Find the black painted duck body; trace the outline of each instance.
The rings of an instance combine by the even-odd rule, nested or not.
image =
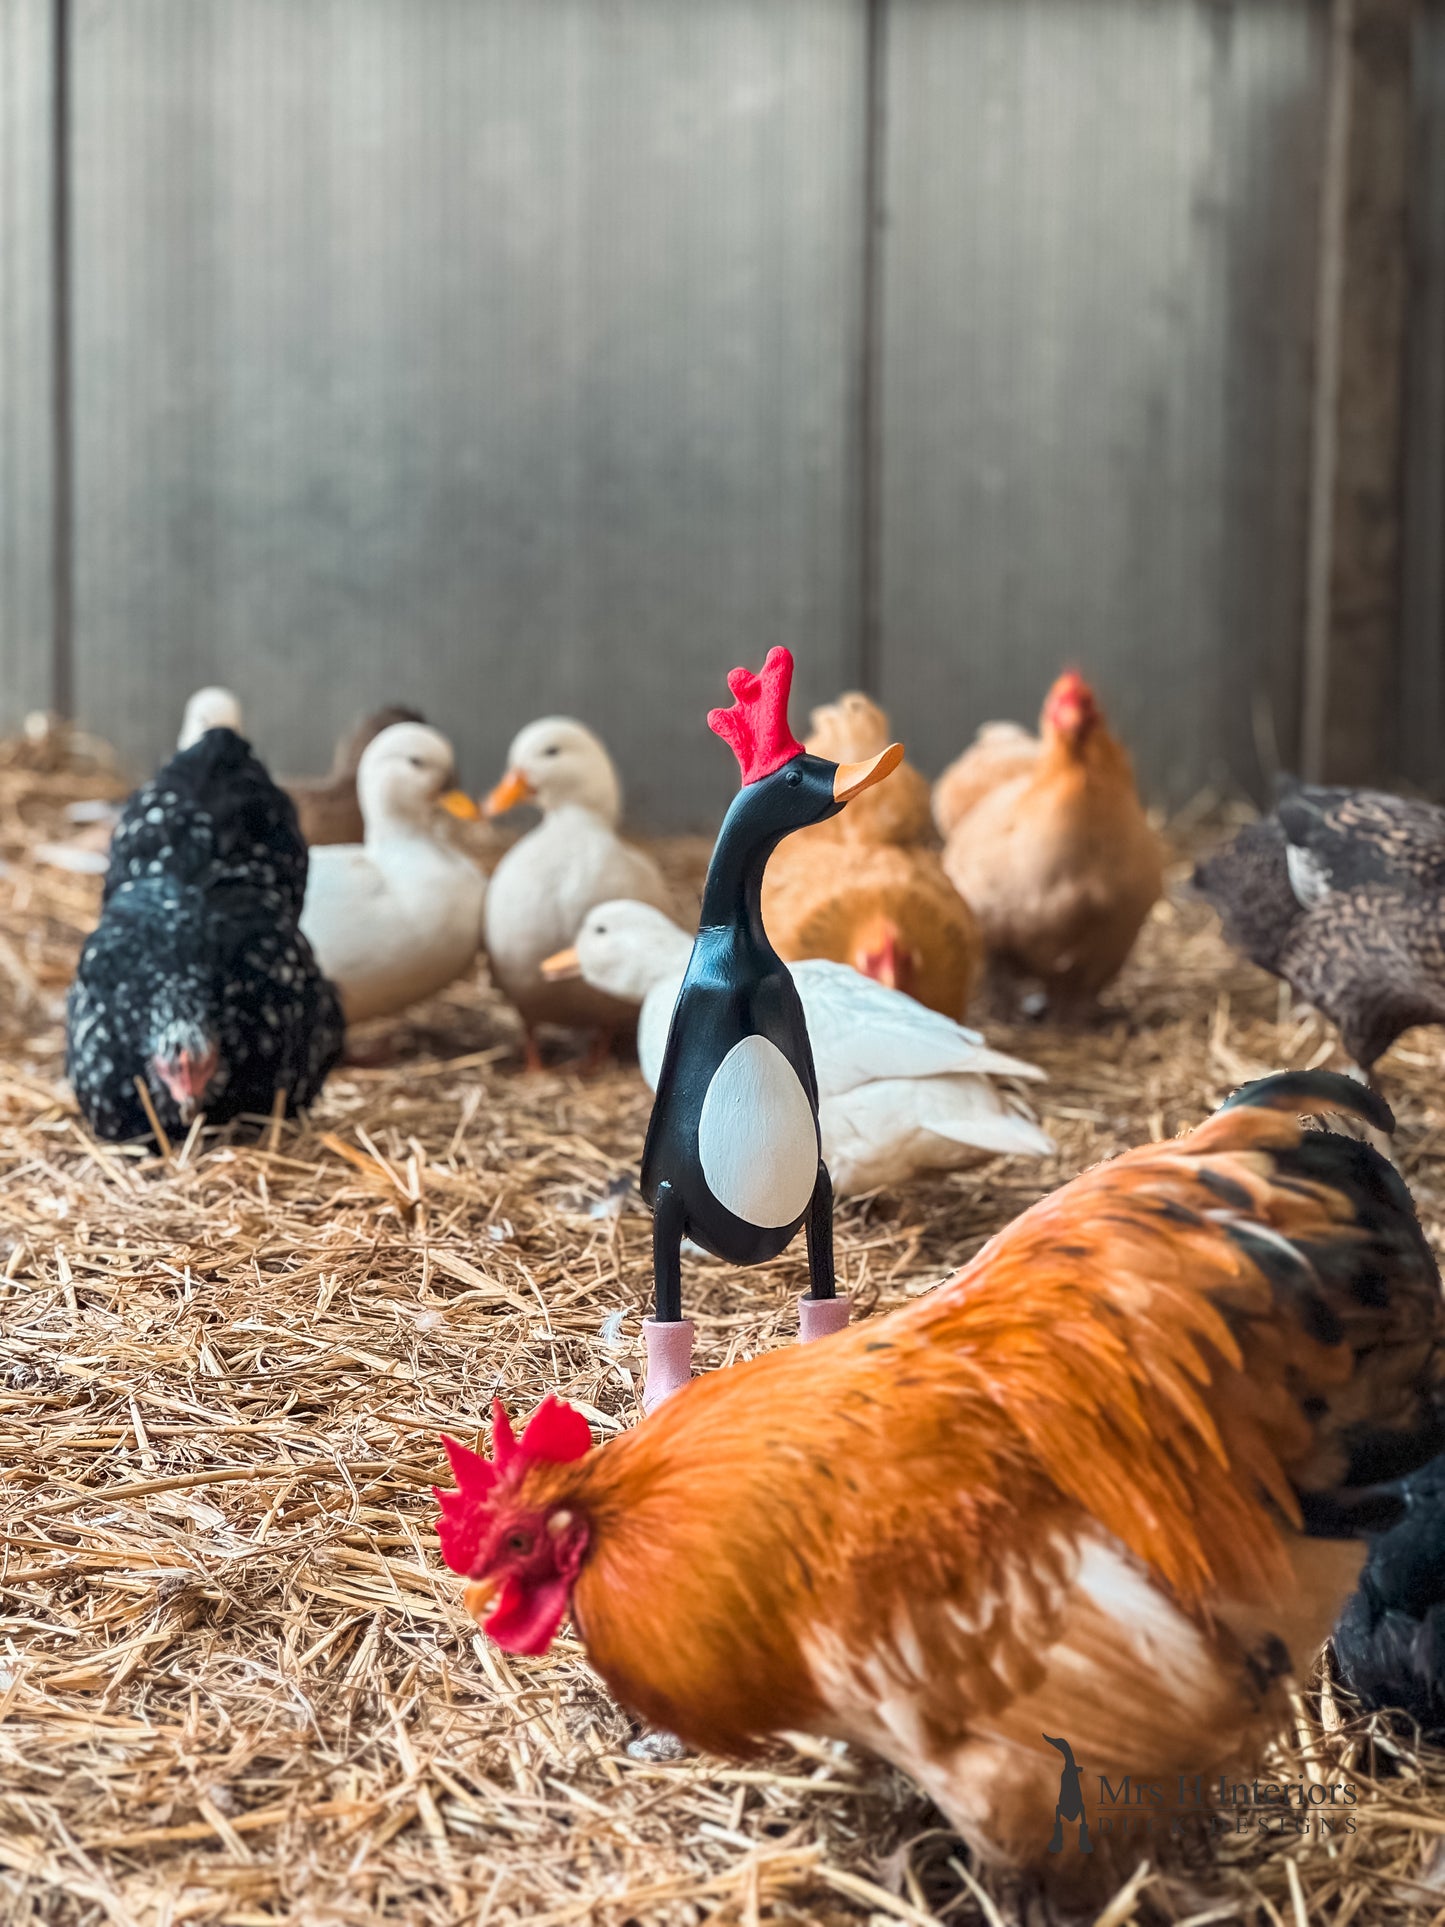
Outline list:
[[[674,1011],[643,1158],[642,1187],[654,1210],[655,1317],[646,1324],[649,1364],[644,1403],[654,1406],[689,1375],[692,1326],[681,1314],[680,1249],[685,1236],[727,1262],[748,1267],[777,1257],[806,1222],[811,1288],[803,1303],[804,1336],[820,1335],[846,1321],[847,1303],[835,1299],[831,1184],[820,1154],[816,1078],[802,1005],[790,974],[768,941],[759,906],[767,858],[785,835],[835,815],[850,798],[888,775],[904,755],[896,743],[864,763],[840,765],[805,752],[788,731],[786,711],[793,661],[786,649],[774,648],[759,677],[742,668],[728,677],[736,704],[709,714],[710,726],[732,744],[743,770],[743,786],[726,815],[709,865],[698,934]]]

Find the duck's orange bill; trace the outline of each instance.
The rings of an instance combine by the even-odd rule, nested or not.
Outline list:
[[[500,815],[532,799],[535,793],[530,782],[520,770],[509,769],[487,798],[483,806],[484,813],[488,818]]]
[[[465,1610],[480,1623],[492,1606],[499,1588],[496,1580],[489,1579],[472,1582],[464,1591],[463,1600]]]
[[[439,800],[440,807],[454,817],[463,821],[477,821],[481,813],[475,801],[468,795],[459,789],[454,788],[442,794]]]
[[[546,958],[541,964],[540,968],[543,978],[549,981],[562,981],[577,978],[582,974],[578,953],[575,947],[562,950]]]
[[[839,764],[836,769],[833,790],[834,801],[845,803],[884,779],[896,769],[905,757],[903,744],[894,742],[873,757],[861,762]]]

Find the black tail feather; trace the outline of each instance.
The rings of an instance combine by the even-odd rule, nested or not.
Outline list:
[[[1399,1524],[1405,1514],[1405,1501],[1398,1487],[1375,1486],[1324,1493],[1301,1492],[1298,1496],[1305,1533],[1310,1537],[1350,1540],[1389,1530]]]
[[[1305,1114],[1342,1112],[1354,1116],[1381,1132],[1392,1135],[1396,1127],[1393,1112],[1381,1096],[1356,1080],[1341,1073],[1320,1069],[1282,1072],[1244,1084],[1219,1108],[1259,1108]]]

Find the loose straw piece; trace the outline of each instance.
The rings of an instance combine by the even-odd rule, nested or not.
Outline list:
[[[605,1695],[572,1634],[539,1660],[503,1656],[469,1621],[436,1549],[430,1481],[443,1478],[439,1433],[473,1439],[495,1391],[520,1417],[556,1389],[593,1413],[599,1439],[636,1422],[629,1368],[650,1294],[650,1222],[634,1185],[651,1100],[633,1067],[523,1079],[517,1017],[478,976],[399,1019],[389,1066],[337,1069],[310,1116],[278,1129],[275,1115],[190,1136],[160,1181],[151,1148],[91,1145],[63,1085],[62,998],[99,907],[99,880],[40,864],[34,846],[63,838],[70,803],[128,788],[95,754],[52,737],[0,746],[0,918],[41,999],[0,1002],[0,1427],[0,1743],[13,1813],[0,1804],[0,1875],[50,1913],[131,1921],[199,1916],[258,1923],[285,1909],[301,1874],[321,1910],[497,1927],[617,1927],[630,1917],[667,1927],[703,1915],[766,1926],[867,1916],[975,1927],[1016,1917],[1012,1888],[950,1841],[914,1847],[904,1899],[888,1869],[926,1821],[916,1789],[864,1753],[805,1738],[740,1768],[697,1755],[673,1766],[629,1757],[635,1724]],[[1242,1079],[1318,1053],[1324,1033],[1279,1016],[1273,981],[1231,957],[1207,908],[1182,894],[1150,924],[1095,1029],[986,1022],[990,1042],[1042,1065],[1049,1079],[1030,1093],[1061,1150],[1049,1162],[994,1161],[838,1205],[838,1256],[859,1310],[910,1301],[1059,1180],[1145,1137],[1193,1125]],[[1303,1843],[1242,1834],[1193,1842],[1176,1885],[1167,1839],[1150,1845],[1156,1876],[1135,1909],[1297,1922],[1296,1884],[1311,1921],[1373,1921],[1440,1904],[1426,1883],[1445,1827],[1445,1760],[1395,1735],[1385,1795],[1360,1770],[1388,1741],[1335,1690],[1322,1718],[1309,1685],[1267,1777],[1356,1784],[1356,1832]],[[802,1241],[776,1263],[745,1271],[689,1260],[684,1281],[701,1370],[793,1342]],[[1445,1126],[1436,1037],[1421,1031],[1386,1063],[1407,1177],[1437,1247],[1445,1224]],[[655,845],[681,900],[695,902],[707,841]],[[1174,874],[1239,820],[1214,804],[1196,813]]]
[[[173,1155],[171,1142],[161,1122],[144,1079],[137,1075],[133,1080],[134,1086],[160,1148],[160,1153],[164,1161],[170,1162]]]

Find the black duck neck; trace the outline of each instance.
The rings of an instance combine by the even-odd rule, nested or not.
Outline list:
[[[733,926],[746,930],[756,943],[769,944],[761,915],[761,890],[768,860],[787,830],[761,836],[748,825],[732,822],[736,801],[720,832],[705,880],[700,922],[701,929]]]

